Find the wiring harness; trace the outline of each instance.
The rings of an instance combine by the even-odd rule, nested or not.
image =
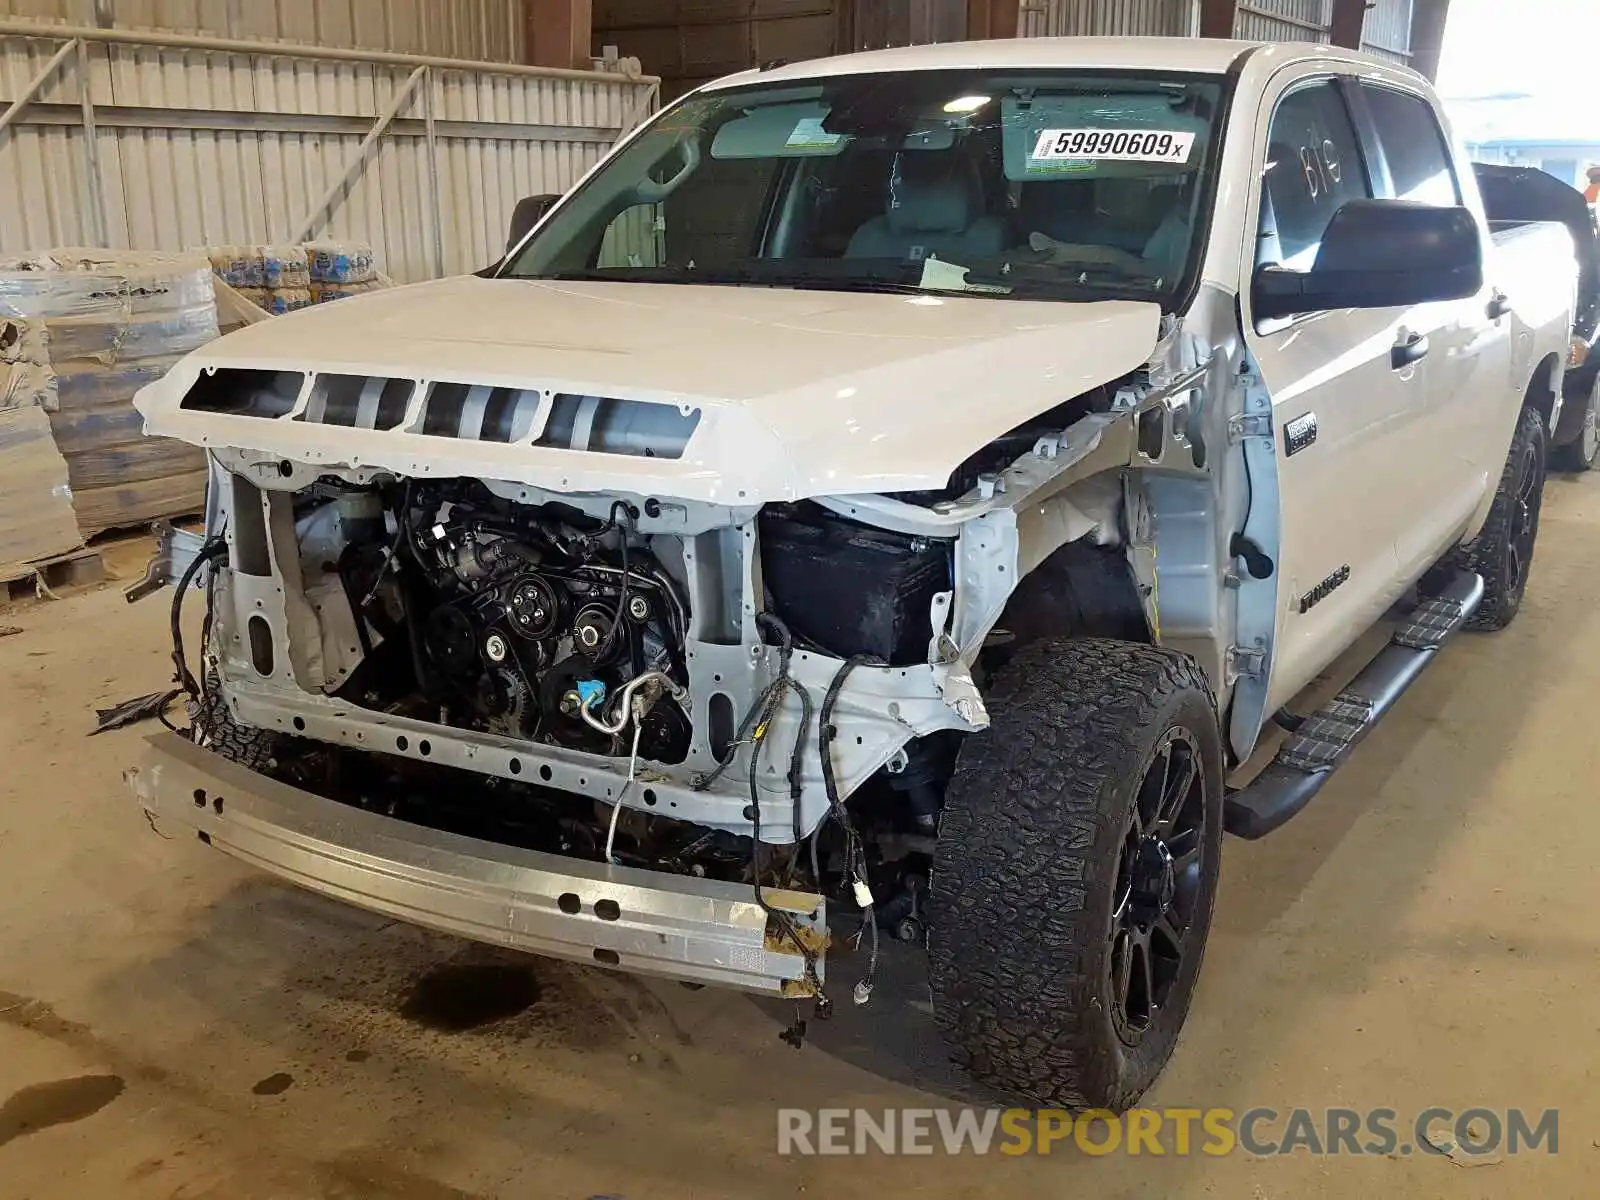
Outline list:
[[[794,869],[804,838],[800,823],[804,755],[808,733],[814,716],[818,719],[818,752],[829,810],[810,837],[810,862],[813,879],[821,886],[817,843],[823,825],[830,817],[838,826],[844,839],[845,869],[853,898],[863,913],[862,929],[871,940],[868,970],[853,994],[858,1005],[870,999],[879,956],[874,898],[869,888],[865,847],[839,794],[831,747],[838,734],[832,716],[849,675],[860,666],[881,663],[874,656],[858,655],[844,662],[832,681],[817,712],[807,689],[791,673],[794,641],[786,625],[773,614],[763,613],[757,616],[757,626],[776,640],[778,651],[778,671],[770,684],[761,691],[741,722],[729,751],[712,770],[693,781],[696,791],[708,788],[733,765],[740,745],[750,745],[748,776],[751,821],[753,826],[751,873],[756,902],[804,959],[806,980],[816,999],[816,1016],[825,1019],[831,1012],[831,1003],[822,986],[817,968],[819,954],[806,941],[792,916],[771,906],[762,892],[761,811],[758,782],[762,752],[786,693],[794,693],[802,710],[787,769],[794,837],[790,866]],[[793,1046],[802,1044],[806,1023],[799,1020],[781,1036]]]
[[[202,568],[226,555],[228,550],[225,535],[219,534],[206,541],[181,575],[175,587],[169,613],[169,625],[173,648],[174,681],[189,698],[192,713],[190,730],[184,731],[172,726],[163,715],[161,719],[172,731],[182,733],[197,741],[208,732],[206,727],[209,710],[208,681],[197,680],[188,665],[184,647],[181,621],[183,601]],[[214,589],[208,576],[206,613],[201,632],[201,654],[203,659],[209,642],[214,614]],[[208,672],[203,668],[202,677],[208,676]]]

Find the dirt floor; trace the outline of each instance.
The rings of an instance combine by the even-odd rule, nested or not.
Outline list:
[[[1405,1124],[1423,1108],[1560,1109],[1559,1153],[1465,1159],[1430,1155],[1089,1157],[1069,1147],[1047,1157],[777,1158],[775,1109],[949,1104],[912,958],[900,954],[870,1007],[845,1010],[801,1053],[777,1041],[784,1014],[736,994],[693,990],[479,948],[319,901],[188,840],[162,840],[125,795],[119,776],[154,725],[86,739],[93,709],[163,685],[169,674],[163,600],[127,607],[115,587],[1,613],[0,696],[0,1197],[296,1198],[625,1197],[1027,1197],[1591,1197],[1600,1163],[1600,891],[1595,700],[1600,658],[1600,479],[1552,479],[1528,607],[1508,633],[1459,640],[1303,817],[1261,844],[1228,843],[1218,916],[1193,1016],[1151,1104],[1232,1107],[1395,1109]],[[112,569],[136,574],[143,547],[117,554]]]

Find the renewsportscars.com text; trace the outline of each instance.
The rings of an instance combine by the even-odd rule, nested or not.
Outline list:
[[[1294,1154],[1347,1156],[1438,1155],[1476,1157],[1559,1152],[1559,1111],[1554,1109],[1426,1108],[1406,1117],[1391,1108],[1246,1108],[1137,1108],[1119,1116],[1098,1109],[1075,1115],[1062,1110],[943,1108],[777,1110],[777,1151],[782,1156],[841,1155],[1019,1155],[1061,1153],[1219,1157],[1239,1153],[1262,1157]]]

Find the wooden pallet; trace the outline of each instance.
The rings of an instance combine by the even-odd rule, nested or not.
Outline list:
[[[62,589],[98,583],[106,577],[104,562],[99,549],[83,548],[63,555],[7,568],[7,577],[0,580],[0,604],[49,595]]]

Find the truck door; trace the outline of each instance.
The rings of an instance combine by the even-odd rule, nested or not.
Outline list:
[[[1403,572],[1416,577],[1450,547],[1500,476],[1506,441],[1504,390],[1511,375],[1511,320],[1494,309],[1493,258],[1485,230],[1488,266],[1484,288],[1472,298],[1416,307],[1407,319],[1415,334],[1428,338],[1432,347],[1426,363],[1427,397],[1424,439],[1411,463],[1410,478],[1414,491],[1412,522],[1397,543]],[[1463,186],[1475,187],[1471,180],[1458,179],[1449,145],[1433,104],[1424,96],[1369,77],[1358,86],[1358,120],[1378,196],[1451,207],[1464,203]]]
[[[1377,620],[1409,582],[1402,575],[1397,549],[1413,518],[1412,454],[1423,429],[1427,383],[1410,309],[1327,311],[1258,324],[1251,316],[1248,287],[1241,300],[1247,345],[1271,401],[1280,510],[1277,604],[1265,713],[1280,708]],[[1325,75],[1287,79],[1270,93],[1271,115],[1260,148],[1261,190],[1254,261],[1244,265],[1247,279],[1260,264],[1275,263],[1297,270],[1311,267],[1331,218],[1344,203],[1375,194],[1346,93],[1355,83]]]

